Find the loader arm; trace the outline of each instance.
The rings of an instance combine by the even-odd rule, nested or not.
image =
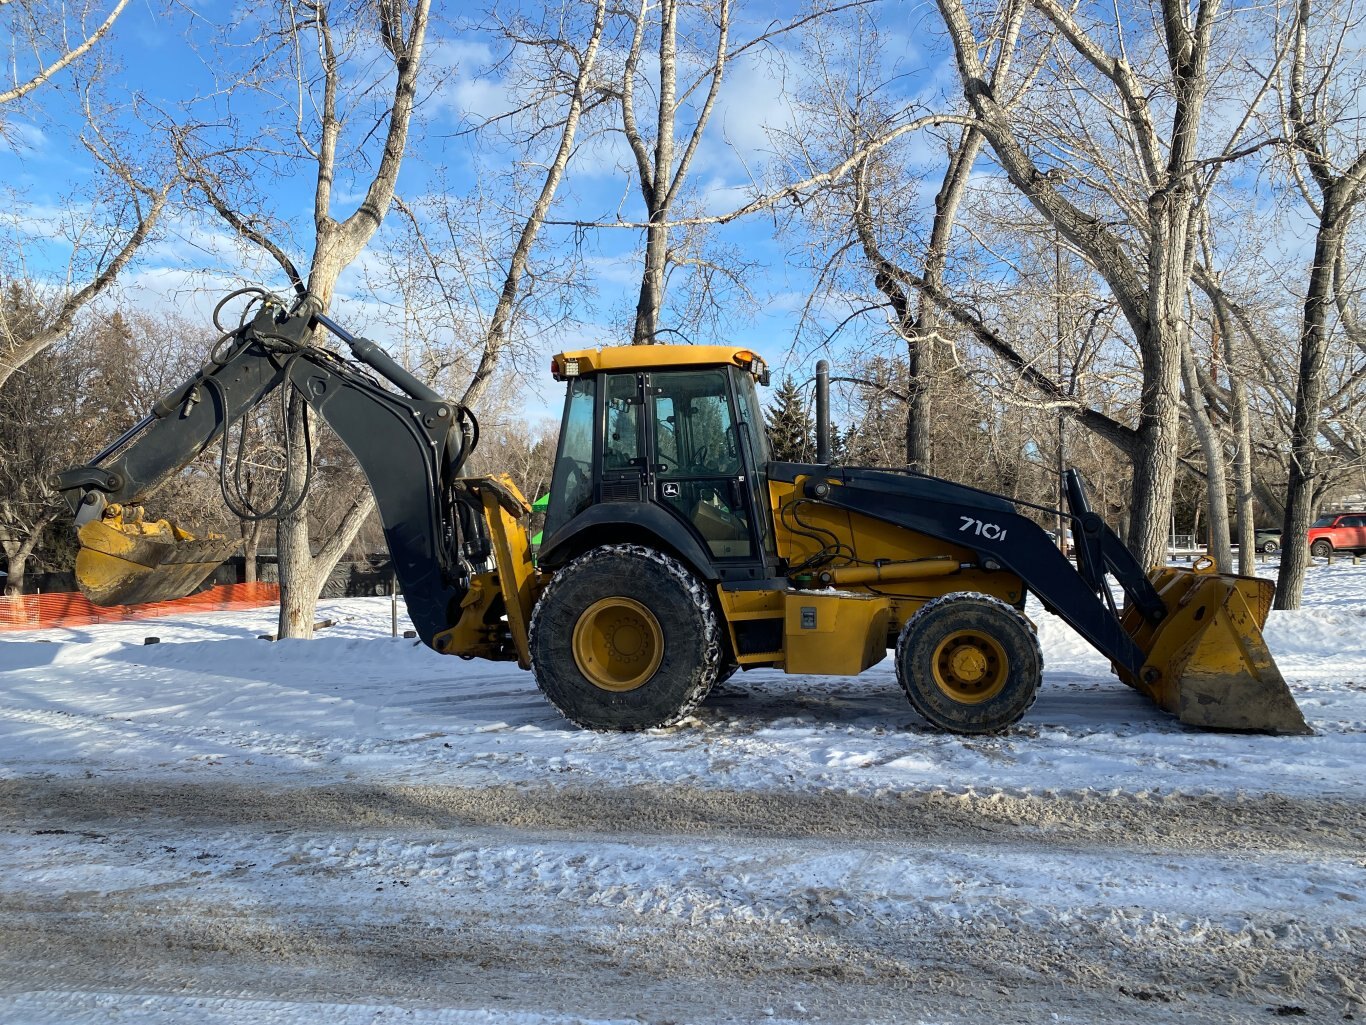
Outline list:
[[[1077,549],[1075,568],[1039,527],[1007,498],[937,478],[905,472],[858,468],[817,467],[804,484],[806,497],[977,551],[982,569],[1011,571],[1054,612],[1111,661],[1120,679],[1187,723],[1204,727],[1296,734],[1311,733],[1261,634],[1275,587],[1270,581],[1215,572],[1212,559],[1189,570],[1159,566],[1147,574],[1120,539],[1088,505],[1079,475],[1072,469],[1065,478]],[[1126,596],[1124,608],[1116,609],[1107,577],[1112,575]]]
[[[117,530],[104,523],[111,508],[137,506],[224,433],[228,427],[282,386],[295,389],[352,451],[374,492],[396,575],[418,634],[427,643],[458,620],[473,571],[490,562],[494,554],[477,488],[458,476],[477,439],[477,423],[466,408],[443,398],[397,364],[373,342],[353,337],[324,316],[306,308],[291,315],[269,306],[215,349],[215,356],[196,375],[164,396],[141,422],[87,464],[60,472],[52,481],[75,513],[84,556],[109,568],[92,571],[91,576],[110,574],[107,587],[95,586],[92,599],[109,605],[177,597],[195,587],[226,555],[223,543],[194,539],[182,531],[145,540],[120,523]],[[356,363],[309,341],[320,326],[349,344]]]
[[[982,552],[985,568],[1011,571],[1036,593],[1047,609],[1061,617],[1104,655],[1135,674],[1141,670],[1146,658],[1099,593],[1104,579],[1077,571],[1036,523],[1018,512],[1009,499],[941,479],[887,470],[831,468],[827,476],[809,479],[805,490],[808,497]],[[1104,547],[1110,557],[1123,566],[1124,575],[1132,586],[1135,563],[1108,527],[1097,519],[1098,528],[1114,540]],[[1141,587],[1134,585],[1140,599],[1146,601],[1146,614],[1160,619],[1165,614],[1160,600],[1140,571]],[[819,493],[824,481],[841,482]],[[1129,558],[1126,565],[1116,548]]]

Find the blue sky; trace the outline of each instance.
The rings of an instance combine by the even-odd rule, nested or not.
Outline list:
[[[100,51],[116,67],[106,79],[105,96],[115,104],[137,95],[144,111],[161,110],[183,122],[187,103],[204,120],[235,118],[257,130],[289,128],[288,110],[268,107],[262,96],[221,90],[254,51],[248,42],[260,24],[249,19],[221,39],[222,12],[246,9],[205,2],[198,9],[134,0]],[[494,136],[465,133],[470,122],[506,111],[517,95],[501,44],[486,28],[447,7],[431,28],[419,117],[399,183],[400,196],[413,203],[441,188],[461,197],[492,186],[500,173],[528,155]],[[0,174],[13,192],[7,213],[28,272],[60,281],[70,248],[66,235],[83,220],[85,206],[71,204],[90,175],[90,159],[75,140],[74,76],[67,73],[27,108],[9,112],[7,140],[0,143]],[[690,203],[712,213],[740,203],[752,181],[771,171],[775,136],[802,120],[787,89],[810,65],[809,41],[792,34],[762,54],[734,61],[692,171]],[[721,337],[692,336],[693,341],[731,341],[763,351],[777,369],[805,379],[818,354],[843,359],[889,341],[876,312],[843,329],[831,353],[815,353],[810,337],[797,339],[798,321],[812,283],[801,248],[805,235],[775,233],[775,216],[765,212],[716,230],[714,238],[751,264],[745,279],[755,298],[753,310],[735,300]],[[284,285],[274,265],[235,240],[222,222],[209,212],[176,209],[124,279],[122,289],[133,302],[171,306],[204,320],[218,295],[242,282]],[[639,282],[641,232],[633,230],[547,228],[542,238],[549,247],[571,245],[580,261],[576,274],[593,285],[594,294],[574,301],[569,319],[535,333],[521,362],[529,378],[521,385],[530,405],[542,411],[558,403],[542,357],[564,348],[619,340]],[[893,106],[914,100],[943,110],[955,106],[957,86],[932,3],[883,3],[875,6],[883,43],[877,75],[894,83],[883,94]],[[638,191],[623,170],[633,163],[619,135],[584,136],[563,188],[555,218],[640,218]],[[338,319],[400,348],[403,341],[394,313],[395,291],[384,283],[385,255],[396,248],[393,213],[388,225],[342,279],[333,313]],[[286,223],[294,257],[305,262],[311,246],[311,166],[284,160],[259,176],[274,215]],[[1303,220],[1273,209],[1263,187],[1262,200],[1283,230],[1264,242],[1259,257],[1294,269],[1304,249]],[[742,39],[792,7],[768,0],[738,11],[731,39]],[[337,188],[337,212],[348,213],[364,179],[364,166],[356,175],[344,169]],[[166,160],[145,128],[134,128],[129,143],[155,169]],[[349,139],[366,135],[365,113],[386,93],[382,82],[357,109]],[[916,137],[906,144],[910,162],[936,163],[931,140]],[[495,267],[475,295],[484,316],[492,309],[498,276]],[[907,207],[913,220],[929,203],[934,185],[911,194]],[[362,38],[349,54],[363,72],[374,51]],[[830,330],[848,314],[847,306],[823,310],[821,326]],[[621,39],[605,43],[604,61],[620,54]],[[526,206],[526,198],[499,196],[513,211]],[[1220,113],[1212,108],[1208,120],[1213,137]],[[978,274],[1009,273],[988,263]],[[996,173],[985,157],[978,174]],[[1256,186],[1256,168],[1242,172]]]
[[[427,83],[416,132],[399,183],[400,195],[412,201],[434,186],[439,165],[453,189],[470,189],[520,156],[495,140],[460,134],[472,119],[502,112],[512,99],[505,68],[490,73],[486,67],[501,54],[499,40],[446,11],[429,36]],[[198,97],[197,110],[279,125],[279,112],[267,113],[259,97],[213,98],[223,79],[249,55],[250,49],[215,44],[214,23],[223,5],[204,3],[194,18],[182,7],[166,10],[142,0],[127,9],[102,52],[119,67],[107,77],[107,95],[112,102],[137,94],[146,110],[178,111],[190,97]],[[789,127],[795,117],[783,80],[802,59],[800,38],[789,35],[758,60],[748,56],[734,61],[692,171],[693,203],[712,213],[741,201],[752,179],[766,174],[773,145],[768,129]],[[42,96],[41,107],[11,115],[10,142],[0,147],[0,173],[18,193],[14,208],[27,233],[23,252],[31,272],[61,276],[69,248],[60,240],[62,212],[89,173],[90,160],[74,139],[74,77],[69,75]],[[264,280],[278,288],[284,283],[272,265],[236,243],[218,219],[178,209],[124,280],[124,292],[138,302],[170,304],[203,317],[216,294],[235,280]],[[773,216],[758,215],[716,231],[716,241],[739,250],[754,266],[746,279],[757,301],[753,310],[737,309],[723,339],[697,338],[757,346],[776,363],[815,361],[794,350],[796,324],[810,281],[789,252],[799,238],[775,238]],[[543,352],[599,340],[616,340],[638,284],[640,232],[615,230],[581,233],[547,227],[546,242],[575,241],[598,295],[578,310],[578,321],[535,341]],[[556,216],[564,218],[639,218],[641,209],[637,191],[620,171],[630,160],[619,136],[592,142],[575,156]],[[881,13],[906,93],[921,86],[936,90],[943,66],[910,40],[922,37],[933,8],[923,4],[884,5]],[[386,245],[387,231],[343,278],[334,314],[385,335],[374,283],[377,248]],[[312,168],[301,164],[294,175],[270,182],[275,213],[294,222],[295,258],[307,261]],[[784,14],[788,4],[751,5],[735,19],[733,41]],[[344,177],[339,184],[340,209],[359,189]],[[250,35],[245,26],[234,34],[238,42]]]

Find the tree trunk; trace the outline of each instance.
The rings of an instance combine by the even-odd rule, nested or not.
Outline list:
[[[26,567],[27,557],[20,557],[7,547],[7,575],[4,579],[4,596],[8,597],[21,595],[26,581]]]
[[[1245,575],[1254,575],[1256,566],[1255,513],[1252,468],[1252,446],[1245,384],[1241,380],[1231,379],[1231,406],[1235,447],[1233,466],[1239,551],[1238,572]]]
[[[935,339],[923,335],[907,339],[908,369],[908,399],[906,417],[906,467],[924,473],[933,473],[932,442],[932,385],[935,366]],[[927,319],[921,322],[931,331],[938,331],[938,325]]]
[[[277,637],[311,639],[319,585],[314,569],[309,530],[309,498],[306,492],[277,519],[277,559],[280,590],[280,604]],[[292,490],[303,488],[309,459],[304,418],[310,415],[302,396],[296,392],[290,396],[286,430],[289,438],[288,461]]]
[[[1328,348],[1328,322],[1334,303],[1331,289],[1334,258],[1342,239],[1347,211],[1341,201],[1340,185],[1326,189],[1304,309],[1284,519],[1282,526],[1282,551],[1275,603],[1276,609],[1298,609],[1301,605],[1309,554],[1305,539],[1315,512],[1319,423],[1323,404],[1324,374]]]
[[[243,521],[241,525],[241,530],[243,541],[244,566],[243,577],[245,583],[252,584],[258,582],[258,561],[259,545],[262,529],[262,521],[251,522]]]
[[[6,542],[7,572],[4,589],[4,596],[16,596],[24,593],[27,573],[27,563],[51,524],[56,518],[56,509],[41,514],[21,543]]]
[[[1144,388],[1145,412],[1141,417],[1138,432],[1139,445],[1134,463],[1131,487],[1129,547],[1144,568],[1149,569],[1166,563],[1167,535],[1172,508],[1178,438],[1179,410],[1174,381],[1170,391]]]
[[[1238,369],[1240,361],[1236,359],[1232,319],[1220,289],[1216,288],[1209,293],[1215,310],[1214,328],[1221,345],[1229,381],[1229,408],[1234,444],[1233,469],[1238,540],[1238,572],[1245,575],[1254,575],[1256,566],[1254,491],[1252,468],[1252,449],[1250,420],[1244,376]]]
[[[1181,353],[1186,402],[1192,428],[1200,444],[1206,463],[1206,506],[1209,523],[1209,537],[1208,552],[1213,557],[1220,572],[1231,572],[1232,566],[1228,509],[1227,477],[1224,463],[1225,457],[1223,445],[1208,415],[1196,371],[1193,355],[1188,347]]]
[[[913,470],[933,473],[932,440],[932,397],[937,355],[944,319],[937,304],[922,289],[918,296],[915,318],[905,333],[908,353],[909,380],[906,427],[906,465]],[[935,215],[924,261],[924,280],[934,290],[942,289],[950,239],[973,166],[986,141],[981,132],[967,128],[950,156],[950,163],[935,199]],[[998,61],[1008,63],[1010,49],[1003,45]]]
[[[1145,340],[1141,412],[1139,416],[1131,486],[1129,547],[1145,570],[1165,564],[1167,559],[1167,537],[1172,509],[1180,419],[1180,343],[1174,338],[1163,338],[1160,324],[1153,323]]]
[[[657,341],[660,313],[664,296],[669,228],[656,222],[667,220],[672,196],[674,134],[675,130],[677,53],[676,43],[677,11],[675,0],[660,0],[660,87],[652,179],[649,183],[642,182],[651,225],[647,230],[644,267],[632,339],[634,344],[649,344]]]

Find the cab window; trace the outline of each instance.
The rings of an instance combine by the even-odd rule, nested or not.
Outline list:
[[[603,452],[603,466],[605,470],[619,470],[642,465],[639,434],[639,416],[640,412],[639,385],[635,374],[615,374],[606,377],[606,419]]]

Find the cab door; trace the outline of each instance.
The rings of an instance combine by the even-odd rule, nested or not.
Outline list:
[[[720,566],[753,562],[760,554],[728,372],[723,368],[701,368],[646,374],[646,385],[653,498],[684,521]]]
[[[650,479],[650,466],[645,454],[642,417],[644,402],[645,375],[634,373],[613,373],[603,375],[603,407],[602,440],[597,477],[600,483],[599,500],[605,502],[645,502]]]

